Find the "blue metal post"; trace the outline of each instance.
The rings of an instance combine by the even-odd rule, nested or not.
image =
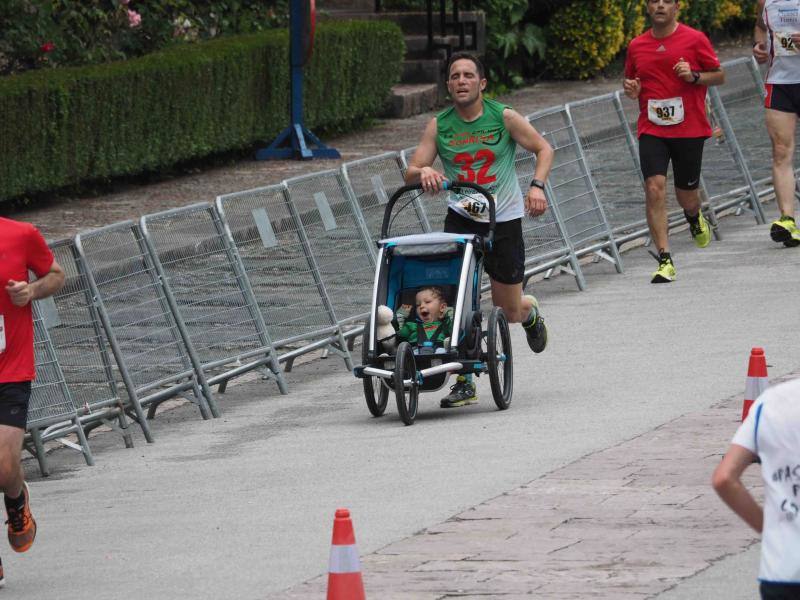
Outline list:
[[[328,147],[304,126],[303,105],[303,69],[306,57],[305,52],[303,34],[306,25],[303,7],[310,0],[291,0],[290,9],[290,31],[291,125],[284,129],[267,148],[257,150],[256,160],[276,160],[292,158],[307,160],[319,158],[337,159],[341,157],[338,151]],[[315,148],[310,148],[309,143],[315,145]]]

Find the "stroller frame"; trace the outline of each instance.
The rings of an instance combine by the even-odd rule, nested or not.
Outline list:
[[[510,404],[512,389],[512,360],[508,324],[500,308],[494,307],[489,318],[489,332],[482,329],[483,316],[480,305],[484,253],[492,247],[495,221],[494,200],[490,193],[478,185],[460,182],[451,187],[471,192],[476,191],[487,197],[490,210],[490,231],[486,237],[472,234],[432,233],[387,237],[394,205],[406,193],[422,189],[419,185],[405,186],[396,191],[386,206],[378,253],[370,314],[364,326],[362,354],[362,365],[354,369],[354,376],[363,379],[367,404],[373,415],[382,416],[387,403],[389,390],[394,389],[401,418],[408,426],[415,421],[418,391],[434,391],[444,387],[451,374],[476,374],[489,373],[495,402],[503,410]],[[437,286],[453,291],[446,300],[454,307],[453,328],[448,346],[413,345],[403,341],[393,353],[381,347],[376,335],[376,309],[383,304],[392,309],[393,313],[409,294],[426,286]],[[503,373],[505,381],[500,381],[500,369]]]

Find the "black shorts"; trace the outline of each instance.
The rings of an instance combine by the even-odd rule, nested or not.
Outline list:
[[[494,280],[501,283],[511,285],[521,283],[524,277],[525,249],[520,218],[496,224],[494,241],[492,251],[487,254],[484,261],[484,267],[488,275]],[[453,211],[448,209],[443,230],[449,233],[470,233],[485,236],[489,230],[489,224],[476,222]]]
[[[31,393],[31,381],[26,382],[0,383],[0,424],[16,427],[25,430],[27,423],[27,417],[29,401]]]
[[[786,583],[782,583],[760,582],[760,592],[762,600],[800,600],[800,584]]]
[[[703,149],[706,138],[662,138],[647,134],[642,134],[639,139],[639,153],[642,173],[645,179],[658,175],[666,176],[670,161],[672,161],[675,187],[684,190],[693,190],[698,188],[702,164]]]
[[[765,101],[765,107],[769,109],[796,114],[800,117],[800,83],[796,84],[765,84],[767,94]]]

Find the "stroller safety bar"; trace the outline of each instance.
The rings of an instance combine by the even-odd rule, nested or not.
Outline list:
[[[459,371],[463,368],[463,364],[459,362],[452,362],[430,367],[419,371],[420,381],[426,377],[447,372]],[[374,376],[385,378],[390,378],[394,377],[394,371],[372,367],[365,366],[360,369],[355,369],[354,373],[357,377]],[[406,380],[406,384],[410,384],[410,380]]]

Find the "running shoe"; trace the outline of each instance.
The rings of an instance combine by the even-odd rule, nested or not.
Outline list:
[[[697,247],[704,248],[709,245],[711,238],[711,230],[701,211],[698,215],[698,221],[694,224],[690,224],[690,231],[695,243]]]
[[[548,331],[543,318],[539,312],[539,307],[537,299],[531,295],[523,296],[530,300],[537,313],[536,319],[532,322],[522,323],[523,328],[525,329],[527,341],[530,348],[534,353],[541,353],[546,347],[548,339]]]
[[[676,271],[671,258],[667,257],[659,258],[659,267],[653,274],[651,281],[651,283],[668,283],[674,281],[676,278]]]
[[[477,403],[476,388],[474,382],[467,382],[463,376],[459,375],[455,384],[451,388],[450,394],[443,398],[440,402],[440,408],[453,408],[467,405]]]
[[[8,540],[13,550],[21,553],[26,551],[30,548],[34,541],[37,529],[36,522],[31,513],[29,503],[29,492],[27,483],[23,482],[24,505],[21,510],[7,509]]]
[[[794,247],[800,245],[800,233],[793,218],[788,216],[784,216],[772,223],[770,232],[771,238],[774,242],[782,243],[787,247]]]

